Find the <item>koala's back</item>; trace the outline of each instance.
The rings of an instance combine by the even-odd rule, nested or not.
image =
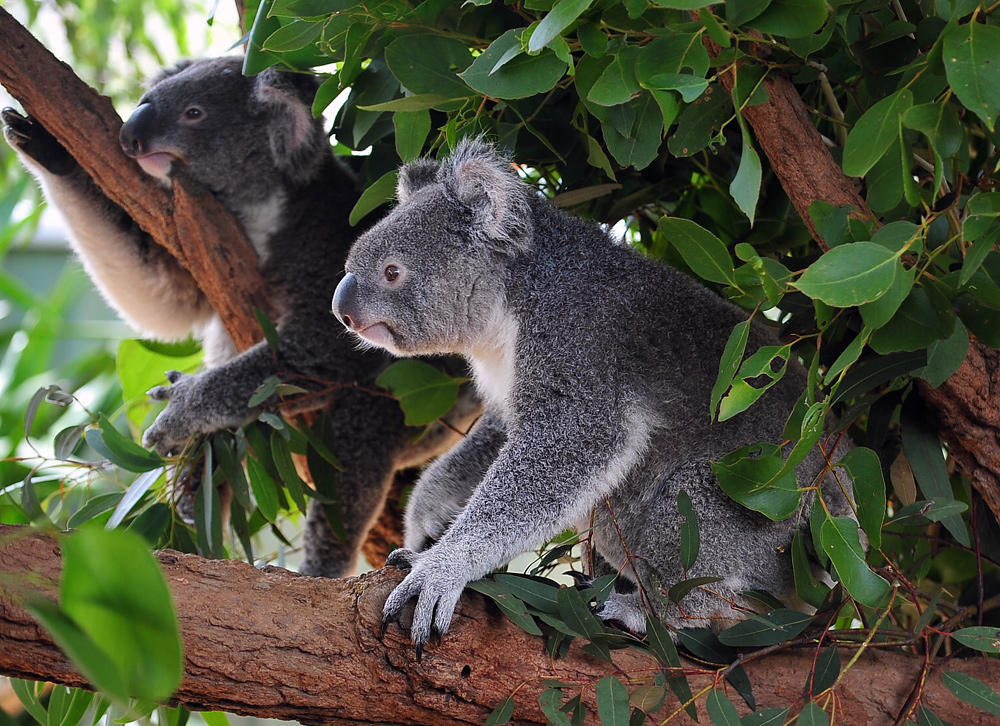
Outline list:
[[[516,377],[520,380],[544,380],[547,387],[560,384],[551,378],[562,372],[565,396],[574,396],[574,381],[605,379],[606,383],[580,389],[635,396],[635,405],[651,413],[666,450],[681,450],[715,458],[745,444],[777,438],[804,382],[804,371],[793,362],[783,379],[747,412],[728,422],[712,423],[708,404],[723,351],[733,326],[747,319],[747,313],[677,270],[645,257],[621,244],[614,243],[597,226],[561,213],[542,202],[535,202],[534,217],[537,232],[530,255],[515,265],[508,288],[509,302],[530,333],[519,337],[519,345],[532,347],[532,353],[518,356],[518,361],[537,367]],[[773,332],[761,324],[752,325],[747,354],[764,345],[780,344]],[[559,326],[551,325],[552,312],[558,312]],[[623,402],[608,401],[612,411]]]

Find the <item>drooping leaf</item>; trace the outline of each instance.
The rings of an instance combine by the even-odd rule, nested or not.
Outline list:
[[[700,545],[700,540],[697,516],[695,512],[689,495],[683,490],[679,490],[677,496],[677,503],[678,513],[685,519],[681,524],[681,539],[680,552],[682,567],[685,571],[689,570],[694,564],[697,558]]]
[[[706,710],[709,718],[714,726],[740,726],[740,720],[738,712],[732,703],[721,690],[714,688],[710,690],[706,699]]]
[[[848,452],[835,466],[845,468],[851,476],[857,509],[858,522],[864,530],[871,546],[876,549],[881,548],[881,530],[886,511],[886,497],[885,484],[880,460],[875,452],[865,447],[858,447]]]
[[[736,501],[747,507],[763,514],[774,521],[781,521],[796,511],[802,494],[798,487],[794,471],[789,472],[778,480],[771,481],[782,470],[784,463],[779,446],[768,443],[761,443],[734,451],[711,465],[723,490]]]
[[[486,579],[482,579],[468,584],[467,587],[491,598],[510,620],[527,632],[534,635],[542,635],[541,631],[525,607],[524,603],[513,595],[497,582]]]
[[[995,654],[1000,653],[1000,631],[997,627],[975,626],[952,632],[951,637],[963,644],[974,649],[982,652]]]
[[[1000,75],[996,70],[1000,65],[1000,27],[975,22],[971,22],[953,27],[944,34],[943,60],[949,84],[964,106],[981,118],[989,130],[993,131],[997,116],[1000,112]]]
[[[827,713],[814,702],[808,702],[802,709],[799,714],[797,722],[797,726],[830,726],[830,719]]]
[[[610,675],[599,680],[595,688],[598,714],[603,726],[628,726],[630,716],[629,693],[619,679],[614,676]]]
[[[800,634],[813,621],[813,616],[787,609],[774,609],[762,615],[754,615],[720,633],[719,638],[722,643],[733,646],[742,646],[762,647],[786,641]]]
[[[989,686],[973,676],[964,673],[952,671],[944,671],[941,675],[942,681],[951,693],[964,702],[990,714],[1000,717],[1000,695]]]
[[[838,647],[834,644],[825,648],[816,659],[816,663],[807,680],[807,694],[814,696],[832,687],[840,674],[841,666]]]
[[[566,71],[567,65],[549,50],[543,50],[537,57],[521,53],[496,70],[497,64],[506,53],[521,46],[517,29],[511,29],[498,38],[459,75],[469,86],[479,92],[495,98],[512,99],[523,98],[551,90]]]
[[[559,0],[545,16],[534,30],[528,42],[528,53],[534,53],[539,51],[550,43],[555,37],[559,35],[571,24],[589,7],[593,0]]]
[[[848,136],[844,151],[843,166],[844,172],[850,176],[864,176],[889,150],[894,141],[899,138],[901,117],[913,104],[913,92],[904,88],[894,93],[870,107],[858,120]]]
[[[385,48],[386,64],[403,86],[413,94],[433,94],[454,98],[472,95],[472,91],[458,75],[469,67],[473,60],[467,45],[457,39],[435,34],[414,34],[398,37]]]
[[[696,223],[686,219],[666,217],[659,220],[659,230],[670,244],[674,246],[694,272],[705,280],[722,284],[734,285],[735,281],[733,264],[727,248],[716,236]]]
[[[406,425],[415,426],[425,425],[434,422],[450,410],[456,400],[462,380],[453,378],[431,365],[423,361],[408,359],[391,364],[376,380],[377,385],[390,390],[394,397],[398,399],[404,412]]]
[[[881,607],[891,588],[887,581],[872,571],[866,563],[858,534],[858,525],[853,519],[845,517],[832,517],[826,516],[821,526],[820,537],[823,550],[835,566],[838,577],[847,591],[854,599],[871,608]]]

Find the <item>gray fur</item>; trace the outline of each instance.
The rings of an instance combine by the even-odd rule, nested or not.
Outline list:
[[[180,450],[190,437],[252,421],[265,406],[247,407],[252,394],[267,377],[276,375],[311,392],[295,406],[296,411],[330,405],[336,452],[344,466],[337,483],[349,539],[340,542],[330,529],[321,507],[311,502],[307,520],[303,573],[336,577],[350,571],[372,521],[380,511],[395,469],[421,463],[454,439],[439,429],[414,447],[417,430],[405,427],[397,402],[350,388],[354,385],[375,389],[375,379],[391,360],[379,350],[360,351],[329,312],[329,298],[354,235],[347,218],[358,197],[354,178],[332,153],[321,120],[311,117],[311,101],[317,85],[312,77],[269,70],[254,77],[242,76],[240,56],[184,61],[156,75],[121,134],[123,150],[167,187],[179,173],[206,185],[243,224],[260,255],[260,268],[276,308],[281,347],[276,355],[263,342],[237,355],[219,320],[186,270],[104,195],[59,143],[36,122],[9,109],[3,112],[5,136],[41,184],[49,201],[63,213],[71,230],[71,242],[94,282],[123,318],[146,335],[174,341],[193,334],[204,342],[206,369],[196,375],[168,374],[169,385],[155,387],[150,394],[170,403],[145,433],[144,444],[166,454]]]
[[[445,632],[463,587],[568,528],[588,529],[593,516],[592,548],[605,562],[597,566],[633,582],[613,595],[600,614],[643,632],[645,605],[675,627],[722,626],[745,617],[742,590],[763,589],[786,601],[795,601],[788,545],[812,502],[807,500],[798,516],[777,524],[729,499],[719,487],[707,462],[757,441],[781,442],[783,425],[805,383],[805,372],[796,364],[751,410],[727,422],[710,424],[708,402],[726,339],[747,314],[674,269],[657,264],[614,242],[595,225],[570,216],[534,194],[488,145],[466,140],[440,165],[424,160],[402,171],[399,206],[353,245],[333,309],[352,331],[395,354],[458,353],[468,358],[488,410],[471,435],[424,473],[409,502],[404,549],[393,552],[388,561],[411,569],[384,606],[386,620],[397,619],[406,601],[417,598],[411,634],[419,645],[434,631]],[[675,501],[681,488],[689,493],[699,517],[702,547],[694,568],[684,574],[679,559],[680,520]],[[685,597],[680,610],[657,591],[685,578],[706,575],[723,581]],[[797,469],[800,482],[807,486],[818,476],[825,460],[818,449]],[[753,326],[747,352],[776,341],[768,328]],[[851,510],[830,476],[826,497],[841,514]],[[399,270],[393,281],[384,276],[389,265]]]

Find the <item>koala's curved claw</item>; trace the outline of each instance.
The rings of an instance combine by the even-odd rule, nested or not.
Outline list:
[[[412,569],[414,560],[416,553],[411,550],[404,548],[399,548],[389,553],[385,561],[386,566],[392,566],[402,570],[408,570]]]
[[[416,661],[417,663],[421,663],[422,659],[423,650],[423,646],[421,643],[417,643],[415,647]]]

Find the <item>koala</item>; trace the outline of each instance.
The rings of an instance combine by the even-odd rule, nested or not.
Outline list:
[[[787,601],[796,600],[789,552],[793,533],[806,519],[811,499],[797,517],[777,523],[732,501],[720,488],[708,462],[759,440],[781,443],[783,426],[806,382],[804,369],[796,365],[744,415],[722,422],[710,422],[709,397],[730,331],[747,314],[680,272],[644,257],[610,238],[599,226],[564,213],[533,192],[489,145],[477,139],[461,141],[445,161],[419,160],[401,168],[397,192],[398,206],[354,243],[332,303],[335,314],[367,346],[400,355],[459,353],[469,361],[485,412],[467,437],[428,468],[416,484],[405,517],[404,548],[392,552],[386,563],[410,570],[384,604],[385,623],[398,620],[406,602],[416,598],[410,635],[420,649],[433,632],[446,633],[463,587],[571,527],[588,533],[599,571],[618,573],[621,584],[597,613],[638,633],[645,632],[647,607],[672,627],[721,626],[746,617],[734,604],[751,608],[740,592],[758,588]],[[701,549],[693,570],[682,572],[677,494],[686,490],[700,519]],[[675,606],[657,591],[681,580],[704,575],[723,578],[707,590],[696,589]],[[826,475],[824,497],[848,517],[850,488]],[[818,447],[796,470],[800,481],[812,483],[823,474],[825,459]],[[747,354],[777,340],[766,326],[753,324]]]
[[[166,455],[179,451],[192,436],[241,425],[254,419],[265,406],[247,406],[263,380],[274,374],[309,391],[296,410],[327,405],[342,468],[337,485],[348,540],[340,541],[330,528],[321,505],[311,500],[306,521],[304,574],[335,577],[350,571],[367,532],[380,511],[395,469],[421,463],[450,442],[443,428],[413,446],[416,430],[406,427],[396,401],[359,390],[376,388],[375,379],[392,359],[381,351],[358,350],[329,311],[329,300],[353,237],[348,216],[358,197],[354,177],[333,153],[320,120],[312,117],[311,104],[317,85],[313,77],[270,69],[252,78],[241,75],[242,58],[230,56],[182,62],[154,77],[120,134],[121,149],[167,188],[177,175],[186,175],[207,187],[238,218],[259,255],[259,266],[276,309],[281,348],[275,353],[263,342],[238,355],[219,320],[188,272],[116,205],[110,201],[61,144],[35,120],[8,109],[3,110],[4,136],[39,182],[48,201],[62,212],[70,229],[72,245],[92,280],[121,317],[144,335],[170,341],[193,335],[204,343],[205,370],[194,375],[167,373],[169,384],[151,389],[151,397],[169,402],[144,435],[144,444]]]

